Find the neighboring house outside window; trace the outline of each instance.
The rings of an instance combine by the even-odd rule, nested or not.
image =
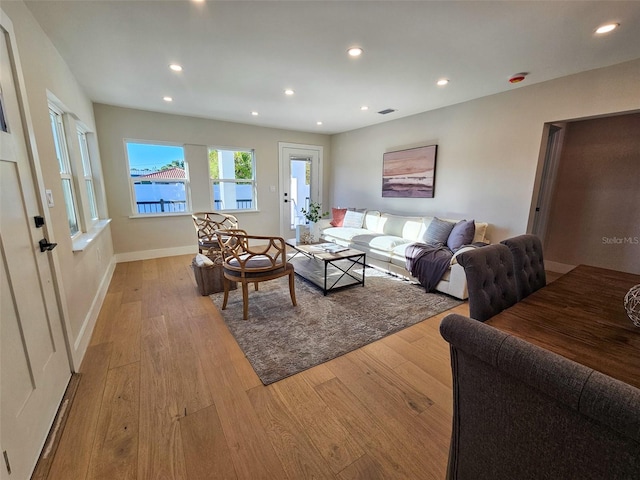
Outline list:
[[[126,141],[126,147],[132,196],[132,208],[134,214],[160,214],[177,213],[191,211],[188,202],[188,178],[185,166],[183,147],[178,145],[156,144],[137,141]]]
[[[257,210],[255,171],[255,156],[253,150],[234,150],[212,147],[209,150],[209,166],[212,194],[212,206],[214,211],[227,210]]]
[[[49,112],[51,125],[62,184],[62,188],[69,225],[71,237],[78,235],[80,230],[77,213],[78,212],[74,187],[73,182],[73,175],[71,167],[63,122],[63,112],[50,103],[49,106]]]
[[[87,194],[89,205],[89,213],[91,221],[94,222],[98,220],[98,213],[95,190],[94,181],[92,171],[91,162],[87,140],[87,132],[78,127],[77,131],[80,148],[83,172],[84,182]]]

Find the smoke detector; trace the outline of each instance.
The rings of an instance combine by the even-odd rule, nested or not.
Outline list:
[[[511,76],[509,80],[510,83],[514,84],[523,81],[528,74],[527,72],[521,72],[523,73],[518,73]]]

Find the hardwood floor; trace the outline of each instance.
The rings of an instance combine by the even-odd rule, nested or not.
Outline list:
[[[118,264],[80,371],[80,384],[48,476],[51,480],[100,479],[356,479],[441,479],[445,476],[451,425],[452,397],[448,346],[437,330],[443,313],[351,353],[266,387],[260,382],[210,299],[198,294],[190,265],[191,255]],[[467,302],[451,311],[468,315]]]

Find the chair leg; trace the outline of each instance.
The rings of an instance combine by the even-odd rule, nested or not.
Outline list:
[[[224,290],[224,295],[222,307],[222,310],[225,310],[227,305],[230,287],[230,280],[228,280],[225,276],[223,280]]]
[[[296,273],[292,272],[289,275],[289,285],[290,295],[292,302],[293,306],[297,305],[295,293],[295,274]]]
[[[259,287],[258,286],[259,282],[254,282],[254,290],[257,291],[258,291]]]
[[[248,319],[248,286],[246,282],[242,282],[243,304],[243,319],[246,320]]]

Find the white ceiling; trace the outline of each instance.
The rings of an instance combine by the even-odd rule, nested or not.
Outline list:
[[[640,1],[308,1],[208,1],[200,4],[187,0],[25,1],[92,101],[120,106],[294,130],[332,134],[342,132],[575,73],[640,58]],[[620,22],[621,27],[606,36],[595,36],[594,29],[606,22]],[[365,49],[361,58],[348,58],[345,50],[355,44]],[[523,83],[512,85],[507,80],[517,72],[531,72]],[[169,71],[168,64],[175,62],[185,67],[182,73]],[[451,79],[447,87],[438,87],[434,82],[443,77]],[[397,112],[380,116],[379,109],[395,108]],[[283,93],[285,88],[295,89],[295,96],[287,97]],[[171,104],[161,100],[166,94],[175,99]]]

